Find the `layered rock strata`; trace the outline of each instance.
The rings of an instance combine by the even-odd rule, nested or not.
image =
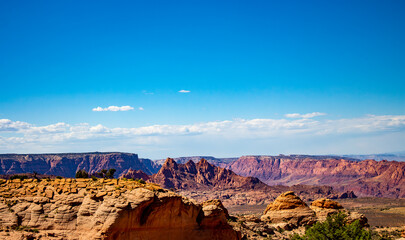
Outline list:
[[[84,179],[67,179],[45,180],[40,181],[29,179],[21,181],[17,179],[0,182],[0,229],[0,238],[17,239],[21,237],[34,237],[52,239],[116,239],[120,240],[139,239],[145,240],[162,239],[240,239],[240,235],[227,224],[227,213],[221,204],[215,201],[207,202],[202,205],[193,202],[179,195],[153,184],[143,184],[138,181],[119,179],[98,180]],[[28,233],[20,229],[36,229]]]
[[[327,185],[333,187],[340,192],[351,191],[360,196],[371,196],[384,197],[405,198],[405,162],[389,161],[377,161],[371,160],[357,161],[353,160],[327,156],[283,155],[277,156],[244,156],[226,166],[229,169],[242,176],[249,176],[256,177],[268,185],[293,185],[297,184],[314,185]]]

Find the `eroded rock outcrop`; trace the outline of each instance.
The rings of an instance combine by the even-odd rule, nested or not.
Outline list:
[[[292,227],[296,227],[304,225],[310,225],[316,222],[316,216],[314,211],[310,209],[306,203],[304,202],[297,196],[291,190],[282,194],[278,197],[273,202],[269,204],[264,212],[264,214],[261,218],[262,221],[274,223],[284,223],[288,224]]]
[[[339,203],[330,199],[322,198],[316,200],[312,202],[310,206],[312,210],[314,210],[319,221],[323,221],[326,220],[327,216],[331,215],[337,212],[342,210],[343,208]]]
[[[39,233],[28,233],[40,237],[51,237],[67,239],[117,239],[121,240],[134,239],[150,240],[157,239],[240,239],[240,234],[232,229],[227,222],[227,213],[220,202],[216,201],[207,202],[202,205],[193,202],[173,192],[161,188],[153,184],[143,184],[138,181],[120,179],[101,179],[96,181],[89,179],[67,179],[45,180],[40,181],[29,179],[21,181],[17,179],[0,182],[0,229],[9,229],[12,233],[0,232],[0,238],[6,236],[20,237],[26,233],[11,230],[23,228],[38,229]],[[16,193],[15,196],[8,194],[9,192]]]
[[[356,212],[350,212],[343,208],[338,202],[324,198],[313,201],[310,207],[296,195],[293,192],[289,191],[280,195],[271,203],[267,207],[263,214],[260,218],[254,215],[243,215],[234,217],[235,219],[230,224],[241,231],[242,235],[245,239],[253,239],[257,240],[272,239],[288,239],[293,233],[303,234],[306,228],[319,221],[324,221],[328,215],[342,211],[347,215],[347,223],[349,224],[354,221],[358,220],[362,226],[367,226],[367,218],[363,215]]]

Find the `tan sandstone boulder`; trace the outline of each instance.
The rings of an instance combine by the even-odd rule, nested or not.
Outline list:
[[[274,200],[274,202],[269,204],[264,212],[264,214],[261,218],[262,221],[277,224],[283,224],[285,223],[289,225],[289,227],[296,227],[301,226],[310,225],[316,222],[315,212],[309,208],[305,202],[304,202],[297,196],[291,190],[282,194]],[[284,228],[288,227],[283,225],[283,229]]]
[[[325,221],[327,217],[328,216],[337,212],[343,210],[343,207],[337,202],[333,200],[324,198],[323,198],[315,200],[311,204],[311,209],[315,211],[318,221]]]

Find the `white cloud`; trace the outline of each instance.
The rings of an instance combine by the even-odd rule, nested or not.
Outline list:
[[[89,145],[89,150],[98,147],[101,140],[108,147],[112,146],[114,141],[119,151],[121,144],[128,144],[130,149],[137,144],[159,144],[150,147],[154,149],[158,146],[162,149],[166,149],[169,145],[182,150],[184,144],[191,144],[191,139],[199,139],[204,142],[200,147],[214,147],[212,141],[223,144],[228,142],[237,143],[245,142],[246,149],[256,149],[257,141],[274,141],[270,143],[293,147],[298,143],[305,142],[309,144],[316,138],[322,137],[331,141],[335,139],[343,139],[341,149],[345,141],[353,141],[353,136],[360,136],[364,139],[390,134],[401,133],[405,137],[405,115],[368,115],[364,117],[332,120],[327,119],[317,120],[308,118],[288,119],[237,119],[222,121],[215,121],[181,125],[157,125],[129,128],[112,128],[99,124],[93,126],[87,123],[77,124],[59,123],[42,126],[36,126],[29,123],[0,118],[0,150],[7,153],[13,149],[20,151],[24,149],[50,149],[47,151],[57,151],[53,148],[65,149],[69,146],[75,146],[68,151],[78,151],[85,142]],[[327,144],[323,142],[319,144]]]
[[[0,119],[0,131],[17,131],[20,129],[26,129],[30,127],[31,125],[27,123],[23,122],[17,121],[14,122],[8,119]]]
[[[290,118],[311,118],[319,116],[323,116],[327,114],[325,113],[317,112],[313,112],[311,113],[303,114],[295,113],[285,114],[285,117]]]
[[[115,111],[113,112],[120,111],[126,111],[133,110],[134,108],[130,106],[126,105],[128,106],[120,106],[122,107],[114,106],[110,106],[106,108],[99,107],[95,108],[92,109],[92,111],[100,112],[101,111]]]
[[[143,111],[145,109],[142,107],[137,108],[141,111]]]
[[[190,93],[190,91],[188,90],[181,90],[177,92],[181,93]]]

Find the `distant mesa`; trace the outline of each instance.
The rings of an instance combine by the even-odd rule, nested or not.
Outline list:
[[[99,172],[103,169],[116,169],[115,175],[117,177],[126,172],[130,169],[141,170],[145,173],[150,175],[155,173],[159,170],[160,166],[149,159],[144,159],[138,158],[138,154],[114,152],[101,153],[97,152],[93,152],[91,153],[71,153],[49,154],[0,154],[0,175],[10,174],[31,173],[36,172],[40,174],[68,177],[74,177],[76,172],[80,169],[86,170],[89,173]]]

